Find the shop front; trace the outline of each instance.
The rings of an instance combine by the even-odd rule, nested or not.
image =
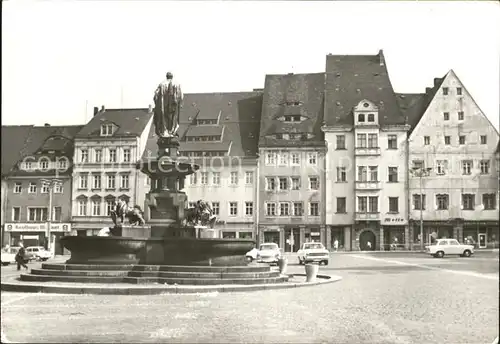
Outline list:
[[[9,243],[10,246],[18,246],[19,242],[22,241],[25,247],[32,246],[42,246],[46,248],[50,247],[55,255],[61,255],[66,253],[60,242],[60,238],[66,235],[69,235],[71,231],[71,223],[52,223],[50,226],[50,239],[48,235],[48,223],[5,223],[5,243]],[[50,240],[50,246],[49,243],[49,238]]]
[[[449,221],[423,221],[423,242],[424,246],[433,244],[437,239],[455,238],[460,241],[458,233],[455,228],[454,224]],[[420,232],[420,221],[414,220],[416,221],[412,221],[413,241],[413,245],[414,249],[417,249],[421,242],[422,236]]]
[[[463,225],[463,242],[469,244],[474,245],[476,249],[490,249],[499,248],[499,221],[465,221]]]
[[[255,231],[253,223],[230,223],[219,221],[215,226],[216,231],[219,233],[218,236],[224,239],[255,239]]]

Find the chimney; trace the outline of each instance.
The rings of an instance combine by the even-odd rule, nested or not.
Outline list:
[[[149,106],[148,113],[152,113],[153,112],[153,108],[151,104],[149,104]]]
[[[94,107],[93,114],[93,116],[96,116],[97,115],[99,111],[98,107]]]
[[[105,107],[106,106],[102,105],[101,110],[103,113],[105,111]]]
[[[44,126],[46,127],[50,127],[50,124],[49,123],[45,123]]]
[[[427,87],[425,91],[426,94],[429,94],[431,92],[432,88],[428,87]]]
[[[384,50],[380,49],[378,54],[379,56],[380,67],[381,66],[385,66],[385,60],[384,56],[383,51]]]
[[[440,81],[440,79],[438,78],[434,78],[434,87],[436,87]]]

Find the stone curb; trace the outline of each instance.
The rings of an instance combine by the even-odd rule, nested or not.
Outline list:
[[[147,295],[170,294],[190,294],[214,292],[239,292],[284,289],[306,287],[336,282],[340,281],[343,277],[331,275],[318,274],[316,282],[309,282],[273,284],[242,285],[208,286],[178,286],[170,285],[166,286],[160,285],[150,285],[142,287],[124,285],[119,287],[103,285],[88,285],[84,284],[68,285],[49,285],[42,283],[24,283],[16,280],[16,282],[1,282],[1,291],[41,293],[75,294],[110,295]],[[289,277],[298,276],[307,276],[304,274],[290,274]]]

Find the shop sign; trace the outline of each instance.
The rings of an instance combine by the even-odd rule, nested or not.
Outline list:
[[[5,226],[5,232],[36,232],[38,231],[43,232],[47,232],[47,223],[6,223]],[[71,223],[52,223],[50,227],[51,232],[67,232],[71,231]]]
[[[313,236],[320,236],[320,232],[311,232],[310,235]]]
[[[392,217],[385,217],[383,221],[384,224],[402,224],[406,222],[404,218]]]

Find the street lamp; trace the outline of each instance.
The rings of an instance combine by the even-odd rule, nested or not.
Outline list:
[[[58,185],[62,185],[62,181],[57,179],[43,179],[41,180],[42,186],[48,187],[49,195],[49,206],[47,220],[47,234],[46,232],[48,242],[47,247],[48,250],[51,251],[51,233],[52,211],[52,204],[53,190],[54,186]]]
[[[420,191],[420,248],[422,252],[424,249],[424,240],[423,219],[423,203],[422,182],[422,178],[428,176],[429,176],[430,172],[431,172],[432,168],[414,167],[412,169],[412,174],[417,177],[418,177],[420,181],[419,185]]]

